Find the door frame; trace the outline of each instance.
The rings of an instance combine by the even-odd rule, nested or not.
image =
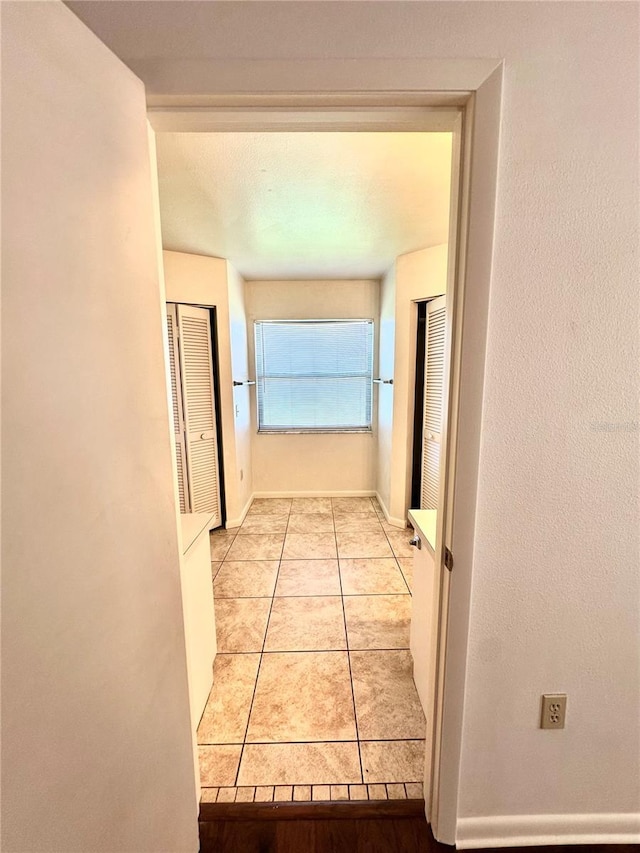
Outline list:
[[[465,679],[470,622],[470,606],[483,395],[484,367],[495,210],[503,64],[497,60],[424,61],[408,60],[368,64],[365,78],[352,63],[302,63],[286,78],[305,81],[305,70],[314,74],[308,90],[292,91],[275,84],[268,92],[269,77],[282,79],[283,69],[277,64],[261,64],[253,91],[222,91],[204,96],[157,96],[148,99],[150,125],[155,132],[224,132],[424,130],[453,132],[453,180],[449,238],[447,343],[448,401],[444,408],[440,505],[445,510],[438,514],[436,564],[442,566],[445,545],[454,554],[454,572],[442,570],[434,734],[431,767],[424,769],[432,783],[425,809],[435,837],[444,843],[455,844],[463,728]],[[233,85],[233,75],[227,75],[227,85]],[[323,89],[323,79],[334,83]]]

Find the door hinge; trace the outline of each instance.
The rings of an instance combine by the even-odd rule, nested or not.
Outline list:
[[[444,551],[444,564],[446,569],[451,572],[453,568],[453,556],[451,550],[445,546]]]

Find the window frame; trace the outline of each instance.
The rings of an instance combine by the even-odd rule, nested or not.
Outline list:
[[[254,329],[254,356],[256,371],[256,411],[257,433],[261,435],[307,434],[372,434],[374,417],[373,382],[375,359],[375,351],[376,331],[374,318],[361,318],[330,317],[323,318],[254,319],[253,323]],[[302,325],[307,324],[348,324],[361,323],[370,326],[371,348],[368,380],[370,388],[369,424],[360,426],[325,426],[311,427],[289,426],[261,426],[260,385],[261,375],[258,369],[258,327],[262,325]]]

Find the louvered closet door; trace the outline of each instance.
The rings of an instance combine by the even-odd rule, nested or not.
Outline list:
[[[186,458],[185,429],[183,414],[181,383],[179,360],[178,331],[176,306],[172,304],[167,304],[167,317],[169,348],[169,357],[172,403],[172,409],[175,439],[177,476],[179,493],[180,509],[182,513],[190,512],[190,507],[187,481]]]
[[[188,492],[191,512],[210,512],[214,514],[216,524],[221,524],[218,455],[214,395],[210,321],[209,310],[178,304],[177,309],[180,361],[186,440],[186,451]]]
[[[420,505],[422,509],[437,509],[439,488],[443,399],[444,360],[445,352],[445,296],[429,301],[427,307],[424,401],[422,461],[421,494]]]

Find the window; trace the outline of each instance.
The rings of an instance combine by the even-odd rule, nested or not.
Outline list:
[[[373,320],[294,320],[290,321],[261,321],[255,323],[256,375],[259,431],[312,431],[322,432],[363,431],[371,429],[373,348]]]

